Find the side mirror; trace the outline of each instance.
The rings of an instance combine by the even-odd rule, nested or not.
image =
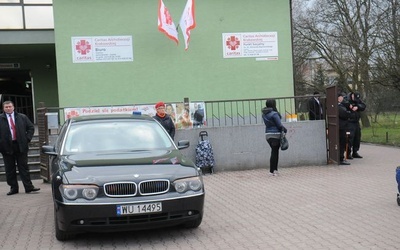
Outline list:
[[[187,140],[180,140],[179,142],[178,140],[178,144],[177,146],[179,150],[187,148],[190,146],[190,142]]]
[[[55,151],[55,147],[50,145],[45,145],[43,146],[42,147],[42,152],[46,154],[55,156],[58,154]]]

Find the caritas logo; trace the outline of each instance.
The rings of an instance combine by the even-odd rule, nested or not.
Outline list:
[[[79,116],[79,112],[75,110],[70,110],[72,111],[68,111],[66,114],[66,118],[68,119],[72,117],[77,117]]]
[[[240,38],[239,38],[235,36],[231,36],[227,37],[226,41],[226,45],[228,49],[234,51],[239,49],[241,42],[240,43]]]
[[[80,54],[82,55],[86,55],[86,54],[90,53],[92,45],[91,47],[91,45],[89,41],[85,40],[80,40],[80,42],[79,40],[75,46],[76,51]]]

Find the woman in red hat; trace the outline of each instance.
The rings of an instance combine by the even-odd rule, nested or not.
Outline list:
[[[163,102],[157,102],[155,106],[156,111],[156,115],[152,117],[156,120],[164,127],[172,139],[174,139],[175,133],[175,126],[173,121],[169,115],[165,113],[165,103]]]

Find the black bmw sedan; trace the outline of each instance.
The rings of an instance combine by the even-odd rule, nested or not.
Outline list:
[[[51,180],[54,205],[54,215],[56,238],[61,241],[68,240],[78,233],[139,230],[180,225],[187,228],[194,228],[199,226],[202,222],[205,193],[201,172],[190,159],[183,156],[179,150],[189,147],[189,141],[179,141],[176,145],[161,125],[150,116],[134,115],[93,115],[70,118],[63,125],[54,146],[47,145],[42,147],[42,151],[51,156]]]

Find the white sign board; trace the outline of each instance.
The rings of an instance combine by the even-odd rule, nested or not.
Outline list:
[[[98,36],[94,37],[71,37],[72,49],[73,63],[83,63],[106,62],[120,62],[133,61],[133,47],[132,36]]]
[[[257,57],[265,57],[269,60],[278,60],[278,37],[277,32],[253,32],[249,33],[222,33],[223,51],[223,57],[226,58]]]
[[[166,104],[166,113],[171,117],[174,122],[177,129],[185,129],[195,127],[201,127],[206,126],[206,118],[205,102],[197,102],[195,103],[190,103],[188,107],[185,107],[184,103],[170,103]],[[132,114],[137,112],[141,114],[152,116],[156,115],[156,112],[154,104],[149,105],[137,105],[113,106],[91,107],[64,108],[64,118],[65,120],[73,117],[90,115],[113,114]]]
[[[153,116],[155,113],[154,105],[140,105],[136,106],[116,106],[110,107],[112,106],[94,107],[86,107],[70,108],[66,108],[64,109],[65,119],[78,116],[90,115],[111,114],[131,114],[134,112],[139,112],[142,114]]]

